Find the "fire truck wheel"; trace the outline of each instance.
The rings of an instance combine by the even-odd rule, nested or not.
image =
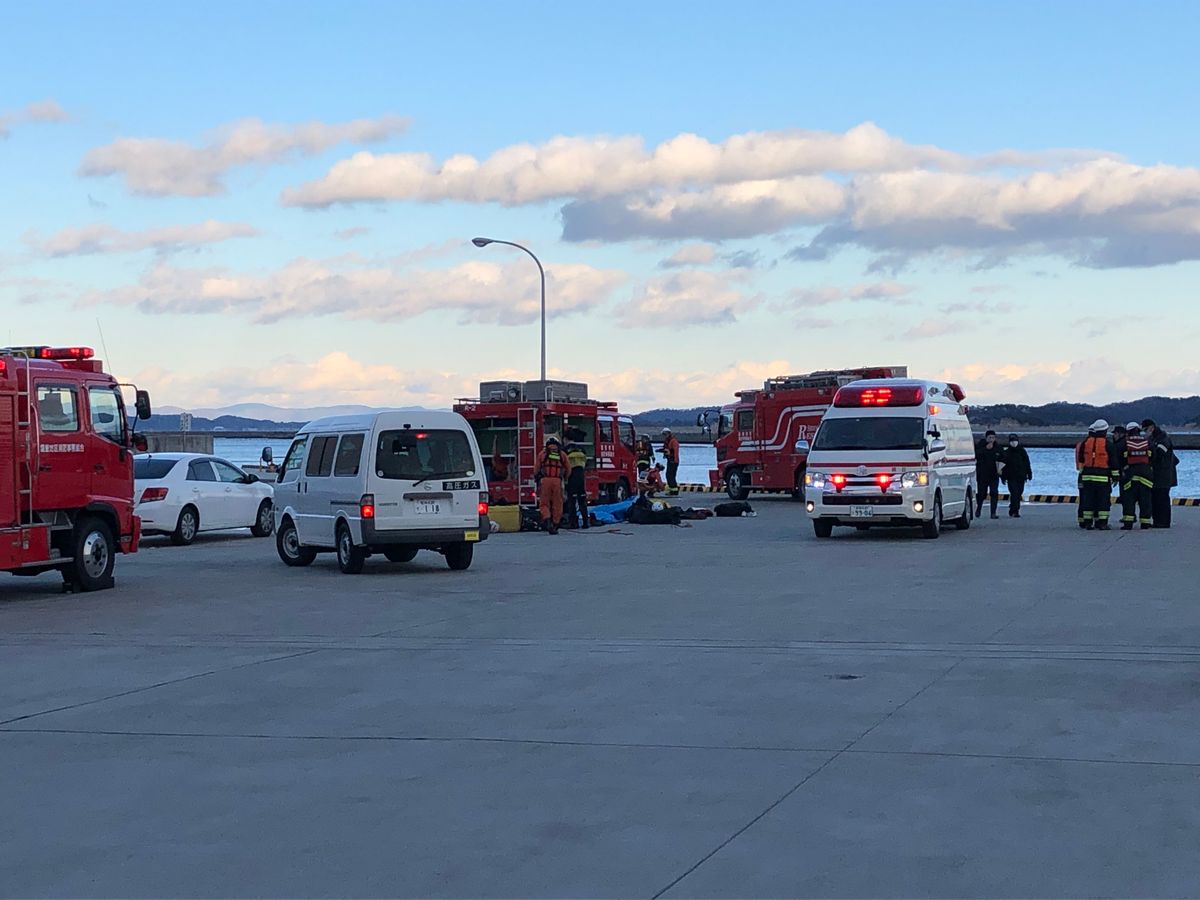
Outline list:
[[[264,500],[260,505],[257,514],[255,523],[251,528],[252,534],[256,537],[267,537],[271,535],[274,525],[272,504],[270,500]]]
[[[352,575],[362,573],[367,555],[363,548],[355,546],[348,526],[343,523],[338,526],[336,550],[338,566],[342,573]]]
[[[77,524],[74,536],[73,559],[64,575],[82,591],[92,591],[112,587],[112,574],[115,560],[114,545],[111,528],[100,518],[84,518]]]
[[[473,543],[465,543],[450,544],[445,548],[444,552],[447,563],[450,569],[457,571],[465,570],[470,567],[473,557]]]
[[[750,493],[749,487],[745,484],[745,475],[741,469],[737,467],[731,467],[726,474],[726,481],[727,493],[730,498],[736,501],[743,501],[747,499]]]
[[[406,563],[412,561],[417,555],[418,549],[410,547],[393,547],[385,550],[384,555],[390,562],[397,563]]]
[[[933,514],[931,519],[922,523],[922,532],[924,538],[931,539],[935,539],[940,536],[942,521],[942,502],[940,494],[935,496]]]
[[[622,502],[630,497],[630,487],[629,483],[625,478],[621,478],[613,489],[614,502]]]
[[[806,472],[801,468],[796,470],[793,489],[791,495],[793,499],[800,500],[805,499],[804,477]]]
[[[814,534],[819,538],[827,538],[831,537],[833,529],[833,521],[826,519],[813,519]]]
[[[176,529],[171,536],[172,543],[177,546],[186,546],[192,544],[199,530],[199,514],[195,507],[188,505],[181,510]]]
[[[277,551],[280,558],[286,565],[294,567],[302,567],[310,565],[316,559],[317,553],[314,549],[301,546],[294,522],[289,518],[285,518],[276,535]]]

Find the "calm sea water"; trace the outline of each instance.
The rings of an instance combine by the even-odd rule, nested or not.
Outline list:
[[[1068,449],[1029,449],[1035,481],[1027,488],[1029,493],[1076,494],[1076,475],[1073,450]],[[239,465],[252,465],[259,461],[263,446],[271,446],[277,463],[281,462],[291,441],[269,441],[253,439],[217,437],[215,441],[215,454]],[[680,482],[708,484],[708,471],[715,466],[715,451],[711,446],[685,445],[681,449],[681,462],[679,476]],[[1181,460],[1178,472],[1179,487],[1172,493],[1180,497],[1200,497],[1200,451],[1182,450],[1177,452]]]

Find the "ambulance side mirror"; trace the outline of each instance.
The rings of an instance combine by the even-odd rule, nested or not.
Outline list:
[[[796,440],[795,447],[795,451],[798,453],[808,453],[810,450],[810,445],[808,441],[804,439]]]
[[[947,448],[945,441],[940,438],[935,438],[930,442],[929,451],[932,454],[945,452]]]
[[[135,407],[138,419],[143,420],[148,420],[152,414],[152,409],[150,396],[148,392],[144,390],[137,390],[135,397]]]

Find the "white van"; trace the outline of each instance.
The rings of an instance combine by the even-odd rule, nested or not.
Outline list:
[[[470,425],[459,414],[445,411],[395,410],[359,415],[331,417],[313,421],[298,432],[277,475],[274,512],[279,557],[289,566],[309,566],[319,552],[334,551],[343,573],[358,574],[369,556],[379,552],[392,562],[410,562],[421,548],[442,553],[451,569],[462,570],[470,566],[475,544],[489,536],[487,485],[481,455]]]
[[[830,537],[834,525],[848,525],[864,530],[877,526],[920,526],[925,537],[937,539],[944,524],[951,522],[959,529],[969,529],[974,515],[974,442],[961,388],[957,384],[907,379],[858,380],[840,388],[820,424],[810,448],[802,441],[797,449],[809,449],[805,479],[805,502],[818,538]]]

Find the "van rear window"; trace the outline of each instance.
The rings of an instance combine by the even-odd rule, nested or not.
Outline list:
[[[465,433],[455,430],[430,430],[407,429],[380,432],[376,450],[376,475],[381,478],[403,480],[476,476],[474,456]]]
[[[847,417],[827,418],[821,423],[813,446],[813,450],[832,451],[865,451],[920,450],[924,447],[924,418],[911,417]]]
[[[134,463],[134,480],[158,480],[166,477],[178,462],[178,460],[150,458],[135,458]]]

